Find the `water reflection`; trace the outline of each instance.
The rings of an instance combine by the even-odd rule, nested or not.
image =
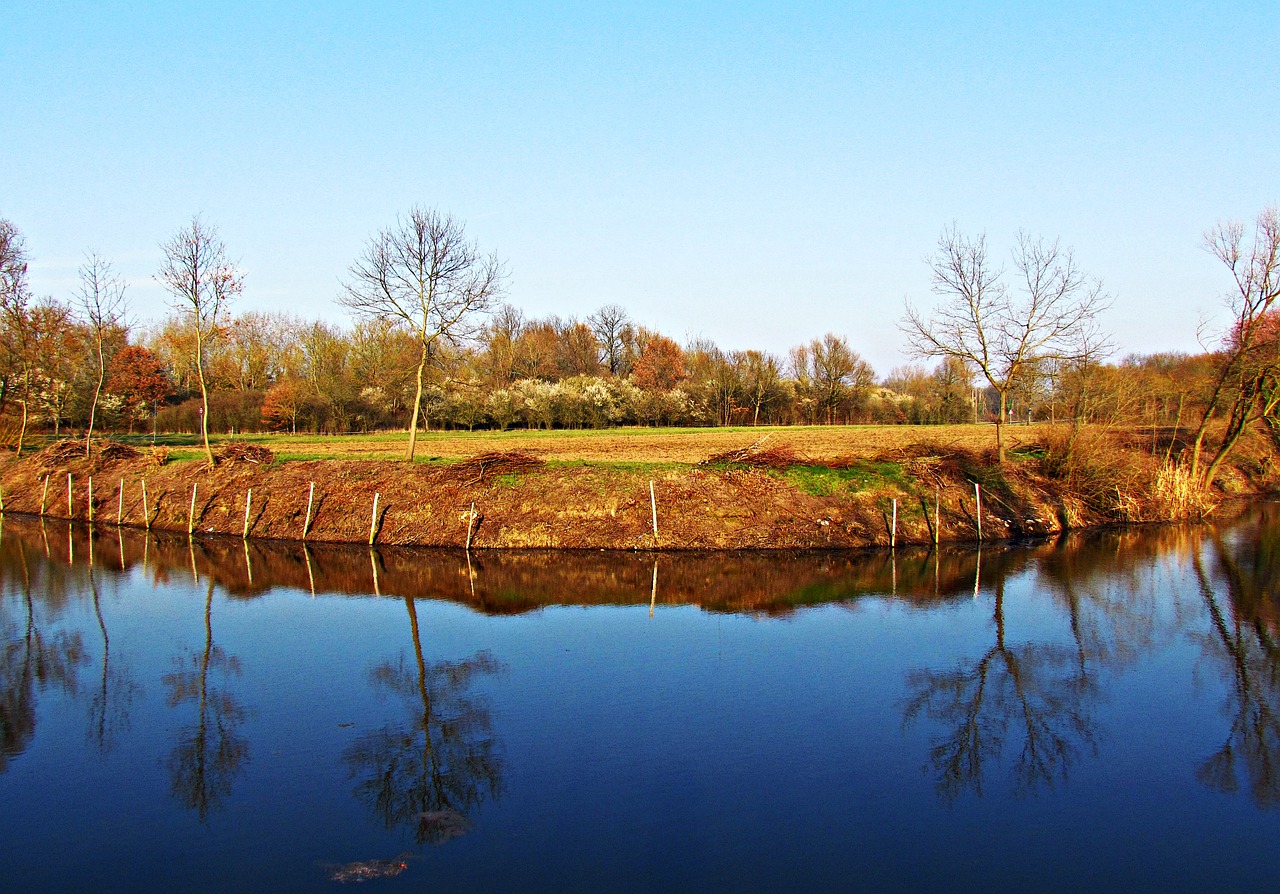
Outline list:
[[[79,670],[89,662],[80,633],[61,630],[47,631],[37,612],[32,590],[38,589],[43,599],[57,604],[65,596],[66,588],[58,585],[63,577],[57,567],[42,563],[38,566],[41,573],[33,583],[33,566],[28,560],[26,547],[19,541],[15,550],[4,554],[4,596],[0,604],[0,774],[8,769],[12,761],[25,751],[35,734],[38,695],[53,688],[75,696]],[[14,617],[13,605],[16,600],[20,606],[20,616]]]
[[[484,650],[463,661],[425,661],[417,613],[412,597],[405,597],[413,649],[413,666],[408,665],[403,651],[395,661],[384,661],[372,670],[372,684],[403,699],[406,716],[402,721],[364,734],[343,754],[353,778],[358,779],[356,793],[389,829],[402,826],[412,829],[415,842],[438,844],[465,833],[470,826],[469,814],[485,800],[501,794],[502,765],[487,703],[469,690],[479,678],[501,672],[502,664]]]
[[[101,666],[98,687],[90,701],[88,738],[99,752],[106,753],[113,749],[120,735],[130,728],[130,709],[135,698],[142,694],[142,689],[118,660],[112,664],[110,638],[102,606],[101,585],[91,560],[88,572],[88,580],[93,602],[94,612],[102,642]]]
[[[631,552],[482,552],[386,547],[369,550],[344,545],[264,542],[222,537],[198,538],[136,530],[89,530],[54,521],[38,526],[16,519],[8,524],[15,538],[31,538],[34,544],[60,540],[66,547],[48,552],[53,561],[82,562],[93,548],[99,568],[121,571],[140,570],[156,584],[207,578],[233,598],[250,599],[280,587],[300,589],[313,595],[344,594],[443,599],[462,603],[488,615],[521,614],[552,604],[603,605],[697,605],[707,611],[781,616],[814,605],[854,600],[867,595],[891,595],[921,605],[974,595],[975,584],[1016,573],[1056,548],[1049,544],[1038,548],[988,546],[978,556],[965,550],[940,553],[924,551],[816,553],[666,554],[657,557]],[[83,584],[78,573],[62,589]]]
[[[202,821],[230,795],[233,781],[249,757],[249,742],[237,731],[247,714],[231,691],[231,681],[241,673],[238,660],[214,643],[212,621],[214,581],[208,578],[204,608],[205,643],[202,651],[189,653],[173,659],[174,670],[162,678],[169,708],[195,705],[195,721],[183,727],[168,763],[173,794],[185,807],[196,811]]]
[[[995,581],[991,645],[978,658],[965,660],[952,669],[912,671],[908,676],[904,718],[909,723],[924,715],[946,729],[930,746],[929,760],[935,774],[938,794],[952,800],[967,791],[982,795],[984,777],[1005,747],[1014,746],[1018,753],[1013,772],[1017,791],[1024,793],[1067,777],[1071,765],[1082,753],[1096,754],[1096,722],[1092,714],[1100,690],[1093,664],[1098,655],[1079,634],[1075,649],[1051,643],[1011,642],[1007,634],[1004,578]]]
[[[1111,683],[1153,649],[1170,644],[1195,627],[1196,619],[1178,595],[1158,588],[1155,569],[1163,563],[1197,562],[1212,528],[1171,527],[1075,535],[1025,551],[1036,592],[1051,597],[1056,609],[1048,619],[1022,613],[1023,630],[1010,631],[1005,585],[1013,576],[1007,563],[991,568],[979,558],[974,578],[991,582],[974,590],[974,597],[991,599],[988,646],[951,666],[915,669],[907,673],[903,713],[905,724],[927,723],[932,727],[927,765],[941,799],[951,801],[967,793],[982,797],[985,783],[1008,778],[1014,795],[1025,795],[1065,782],[1082,759],[1097,756],[1105,730],[1098,717]],[[1230,562],[1231,551],[1216,539],[1216,554]]]
[[[1276,507],[1269,507],[1249,529],[1237,530],[1229,543],[1216,533],[1213,537],[1214,569],[1208,568],[1198,553],[1193,564],[1210,623],[1201,643],[1206,656],[1231,683],[1222,713],[1230,720],[1223,744],[1197,768],[1196,777],[1211,790],[1234,794],[1243,784],[1256,805],[1271,808],[1280,805],[1280,639],[1277,635],[1280,601],[1280,565],[1280,527],[1276,523]]]
[[[417,842],[438,842],[465,831],[476,808],[503,791],[503,761],[479,682],[504,670],[485,650],[458,661],[431,661],[424,649],[415,599],[447,599],[493,615],[519,614],[550,604],[663,606],[693,603],[708,611],[780,616],[829,602],[852,606],[868,595],[922,608],[990,601],[983,641],[956,659],[903,670],[898,708],[909,727],[926,731],[925,765],[942,800],[982,794],[996,780],[1022,795],[1064,783],[1081,762],[1097,755],[1108,731],[1100,718],[1110,683],[1157,647],[1193,635],[1213,673],[1230,682],[1222,743],[1194,770],[1196,778],[1218,792],[1246,791],[1258,805],[1280,805],[1280,512],[1273,505],[1254,512],[1245,523],[1213,528],[1171,528],[1099,533],[1030,545],[936,552],[785,554],[472,553],[406,549],[365,550],[326,544],[275,544],[227,538],[193,539],[119,529],[89,530],[56,522],[6,521],[1,541],[0,772],[34,736],[38,694],[49,689],[76,695],[78,674],[89,661],[83,635],[55,623],[70,599],[87,598],[101,643],[101,664],[88,697],[89,740],[105,753],[129,726],[130,705],[141,692],[114,650],[101,587],[117,573],[142,573],[157,583],[181,579],[202,585],[204,643],[175,658],[162,680],[166,701],[185,721],[166,763],[175,797],[203,819],[229,796],[249,757],[238,660],[214,638],[214,590],[248,601],[279,585],[314,593],[377,594],[404,600],[411,649],[375,664],[370,683],[405,705],[401,721],[364,732],[342,755],[358,797],[385,827],[410,830]],[[1028,624],[1025,615],[1010,611],[1008,583],[1026,577],[1053,608],[1051,623]],[[1195,606],[1158,591],[1154,569],[1163,564],[1187,568],[1198,584]]]

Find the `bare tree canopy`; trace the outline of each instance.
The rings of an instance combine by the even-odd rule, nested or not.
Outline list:
[[[1280,402],[1280,364],[1273,311],[1280,296],[1280,210],[1273,206],[1258,214],[1251,240],[1247,240],[1245,224],[1238,222],[1220,224],[1205,234],[1206,249],[1227,267],[1235,286],[1225,298],[1232,313],[1232,326],[1225,338],[1211,392],[1197,429],[1192,454],[1192,476],[1200,478],[1200,462],[1205,436],[1211,421],[1226,412],[1227,420],[1222,441],[1203,473],[1202,482],[1206,487],[1213,482],[1220,467],[1250,423],[1274,415]]]
[[[505,270],[495,255],[482,256],[475,244],[466,238],[464,225],[449,215],[416,206],[392,227],[379,232],[370,239],[361,256],[351,265],[340,302],[361,316],[401,319],[416,333],[420,351],[406,460],[413,460],[420,414],[425,371],[438,342],[456,343],[476,335],[485,316],[502,296]]]
[[[32,347],[34,342],[29,311],[31,295],[27,279],[28,265],[25,240],[18,229],[8,220],[0,219],[0,344],[4,357],[4,401],[8,401],[11,391],[17,391],[22,414],[16,454],[21,457],[29,416],[29,400],[32,387]],[[10,378],[17,380],[11,385]]]
[[[1012,254],[1019,284],[1012,290],[1005,284],[1005,271],[990,260],[984,234],[970,240],[953,226],[940,235],[936,253],[926,260],[932,271],[933,292],[942,299],[928,318],[907,302],[902,327],[913,353],[921,357],[958,359],[975,368],[998,394],[997,442],[999,461],[1006,459],[1001,429],[1007,413],[1008,396],[1020,377],[1045,361],[1082,362],[1099,358],[1106,348],[1098,327],[1098,317],[1112,302],[1099,280],[1089,278],[1078,268],[1070,248],[1019,232]]]
[[[124,325],[125,307],[125,281],[114,272],[111,263],[94,252],[79,269],[80,286],[77,297],[93,344],[98,371],[85,439],[86,456],[90,455],[92,438],[97,410],[107,377],[107,344],[110,334]]]
[[[602,307],[586,318],[600,344],[601,362],[612,376],[624,374],[627,332],[631,325],[626,310],[617,304],[610,304]]]
[[[7,301],[17,296],[26,294],[27,289],[27,259],[25,241],[18,229],[8,220],[0,218],[0,297]]]
[[[196,215],[188,227],[180,230],[161,246],[165,258],[155,278],[171,295],[173,306],[191,325],[195,338],[195,360],[202,397],[201,428],[208,463],[212,468],[214,461],[208,434],[209,404],[205,365],[207,346],[218,337],[220,318],[224,315],[229,304],[243,289],[243,276],[237,264],[227,259],[225,246],[216,228],[205,224]]]

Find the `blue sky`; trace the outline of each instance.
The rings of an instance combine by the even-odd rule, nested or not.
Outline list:
[[[1198,322],[1220,323],[1227,276],[1200,247],[1204,230],[1222,219],[1248,219],[1280,198],[1280,8],[1278,4],[647,3],[642,6],[576,3],[40,4],[19,2],[6,9],[0,57],[7,98],[0,134],[0,212],[27,235],[35,290],[69,299],[84,252],[98,250],[129,278],[135,317],[156,319],[167,311],[154,279],[161,242],[197,214],[216,225],[248,276],[240,309],[283,310],[337,321],[339,280],[370,234],[416,203],[453,212],[482,246],[508,261],[510,301],[533,315],[584,316],[606,302],[679,339],[706,335],[725,348],[785,349],[831,330],[845,336],[882,374],[905,359],[899,321],[904,297],[926,307],[932,302],[925,260],[944,225],[982,233],[1003,253],[1019,228],[1062,239],[1117,298],[1106,322],[1122,353],[1195,348]]]

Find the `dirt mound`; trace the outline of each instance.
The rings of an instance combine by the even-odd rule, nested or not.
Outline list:
[[[532,455],[516,451],[499,451],[482,453],[449,465],[442,474],[446,480],[471,484],[483,482],[486,475],[498,475],[533,471],[545,467],[545,461]]]
[[[275,461],[274,453],[268,448],[242,442],[232,442],[222,448],[217,455],[217,459],[222,462],[245,462],[264,465],[270,465]]]

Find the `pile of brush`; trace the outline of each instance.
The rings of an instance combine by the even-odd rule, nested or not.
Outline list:
[[[83,441],[68,439],[62,439],[50,445],[41,452],[42,465],[56,465],[68,462],[85,456],[85,445]]]
[[[452,464],[447,467],[444,474],[448,479],[464,481],[469,484],[482,482],[486,474],[506,474],[527,472],[542,468],[545,464],[544,460],[522,452],[514,451],[507,452],[496,451],[479,454]]]
[[[93,453],[104,462],[110,462],[136,459],[141,455],[140,451],[128,445],[112,441],[95,441],[93,445]]]
[[[794,448],[784,445],[764,447],[767,436],[748,447],[716,454],[698,463],[699,466],[744,465],[759,468],[785,470],[798,465],[813,465],[812,460],[797,452]]]
[[[217,455],[218,460],[224,462],[246,462],[255,464],[268,465],[274,462],[274,453],[268,448],[243,442],[233,442],[224,446]]]

